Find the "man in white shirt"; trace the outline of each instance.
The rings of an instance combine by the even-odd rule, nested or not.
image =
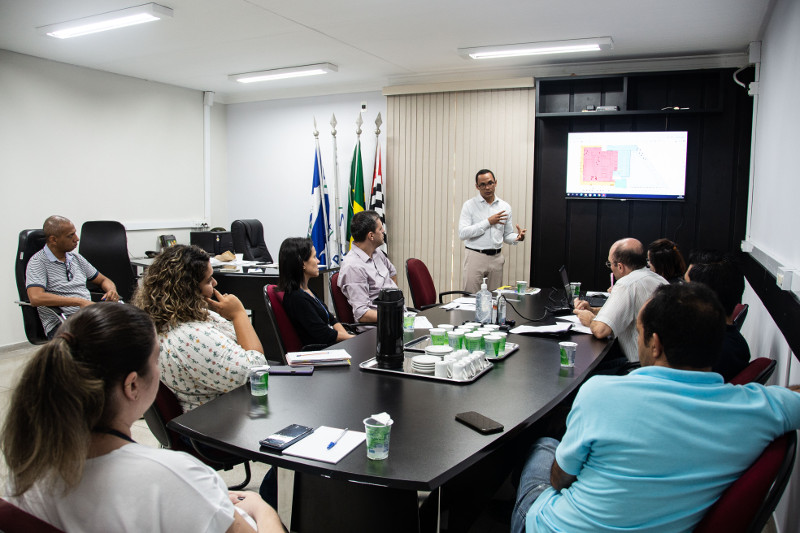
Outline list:
[[[459,224],[459,238],[465,242],[466,249],[463,267],[465,290],[473,293],[478,291],[484,277],[488,278],[487,287],[491,290],[503,285],[503,273],[504,259],[501,249],[503,242],[514,245],[518,242],[523,241],[527,230],[513,225],[511,205],[494,195],[497,181],[492,171],[483,168],[476,175],[476,188],[479,194],[463,203]]]
[[[626,238],[616,242],[611,246],[606,264],[611,270],[616,281],[610,296],[602,308],[592,308],[587,301],[576,299],[574,312],[584,326],[589,326],[595,338],[602,339],[612,335],[616,337],[622,351],[628,360],[632,362],[638,361],[636,318],[641,308],[658,286],[668,283],[665,279],[647,268],[647,259],[642,243],[636,239]]]

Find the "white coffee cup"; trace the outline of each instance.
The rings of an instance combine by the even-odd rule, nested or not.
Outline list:
[[[452,371],[449,365],[452,363],[443,360],[435,363],[435,376],[442,378],[452,378]]]
[[[468,379],[466,371],[466,365],[464,361],[460,361],[455,363],[453,367],[452,375],[452,379],[456,380],[461,381]]]

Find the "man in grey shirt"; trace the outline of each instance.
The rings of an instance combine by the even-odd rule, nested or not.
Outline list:
[[[576,299],[574,312],[584,326],[588,326],[596,338],[602,339],[612,335],[616,336],[623,354],[632,362],[638,361],[636,318],[641,308],[658,286],[668,283],[665,279],[647,268],[646,257],[642,243],[636,239],[626,238],[616,242],[610,247],[607,264],[617,280],[605,305],[600,308],[592,308],[587,301]]]
[[[119,296],[114,283],[98,271],[84,258],[74,251],[79,240],[75,226],[65,217],[55,215],[48,217],[43,226],[46,241],[45,247],[31,257],[26,270],[26,287],[29,300],[32,305],[42,307],[60,307],[63,314],[68,315],[75,313],[80,308],[93,303],[86,285],[87,281],[100,286],[105,292],[102,298],[106,301],[119,301]],[[47,337],[52,338],[60,323],[56,315],[40,308],[39,313]]]
[[[384,229],[378,214],[374,211],[367,210],[355,214],[351,222],[351,234],[353,238],[353,246],[344,258],[338,280],[338,285],[350,303],[356,322],[377,323],[377,308],[373,301],[384,288],[396,288],[396,269],[379,247],[384,244]]]

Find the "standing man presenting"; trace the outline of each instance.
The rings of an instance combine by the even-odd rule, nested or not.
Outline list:
[[[100,286],[105,293],[102,297],[104,301],[118,301],[119,297],[114,283],[102,274],[78,253],[74,252],[79,240],[75,226],[65,217],[55,215],[47,218],[43,226],[46,242],[44,248],[31,257],[26,270],[26,288],[30,303],[35,306],[52,307],[61,307],[62,313],[68,316],[76,312],[82,307],[93,303],[88,289],[86,285],[87,281]],[[48,339],[52,338],[60,323],[55,314],[39,309],[39,315]]]
[[[483,276],[487,278],[487,287],[492,291],[503,284],[502,273],[505,260],[501,248],[503,243],[514,244],[524,240],[526,230],[513,225],[511,205],[494,195],[497,181],[492,171],[483,168],[476,175],[476,188],[479,194],[463,203],[459,224],[459,238],[465,242],[464,276],[465,290],[473,293],[479,291]]]

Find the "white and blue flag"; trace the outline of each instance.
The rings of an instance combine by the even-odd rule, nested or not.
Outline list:
[[[316,144],[314,170],[312,186],[312,205],[309,220],[308,235],[311,239],[321,266],[331,267],[339,265],[339,257],[336,252],[335,237],[329,220],[330,206],[328,191],[323,169],[318,139]],[[333,254],[329,256],[331,249]]]

